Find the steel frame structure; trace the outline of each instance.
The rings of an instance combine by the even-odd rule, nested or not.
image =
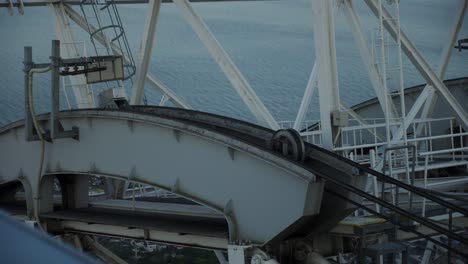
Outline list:
[[[398,114],[392,100],[385,90],[382,73],[373,62],[371,49],[351,0],[330,1],[326,0],[311,0],[312,8],[316,61],[311,72],[299,110],[292,127],[298,131],[304,128],[303,123],[316,87],[320,98],[320,131],[304,131],[302,135],[320,135],[323,148],[336,151],[354,150],[363,146],[342,146],[338,140],[347,127],[334,123],[334,118],[341,112],[345,112],[357,122],[356,130],[367,130],[377,138],[382,137],[378,133],[376,127],[340,101],[338,78],[338,68],[336,62],[335,31],[335,15],[332,7],[336,2],[336,8],[343,9],[361,58],[364,64],[386,120],[386,125],[392,128],[391,137],[387,145],[402,144],[402,138],[411,126],[416,126],[418,136],[424,128],[422,120],[430,118],[439,95],[443,97],[454,111],[463,129],[468,129],[468,115],[460,103],[447,88],[443,81],[453,48],[461,28],[468,5],[468,0],[460,0],[456,12],[454,25],[449,33],[447,44],[442,53],[438,70],[434,71],[409,38],[385,8],[379,8],[379,0],[364,0],[371,12],[384,18],[382,25],[393,38],[401,38],[401,48],[425,80],[427,84],[407,113]],[[183,17],[200,39],[258,122],[275,130],[281,128],[277,122],[250,85],[219,42],[192,6],[190,2],[210,2],[215,0],[157,0],[153,1],[135,0],[114,0],[119,4],[148,4],[149,6],[141,42],[140,58],[137,62],[137,69],[135,82],[132,88],[131,103],[136,105],[141,102],[146,81],[162,95],[161,104],[168,100],[178,107],[188,109],[192,107],[168,87],[148,72],[161,3],[172,2],[179,8]],[[57,38],[64,42],[71,43],[75,41],[68,21],[72,21],[84,29],[89,26],[83,17],[70,6],[80,4],[81,1],[68,0],[59,2],[50,0],[24,0],[12,3],[1,2],[0,7],[17,8],[47,5],[52,15]],[[85,83],[78,77],[72,77],[72,84],[77,86],[72,90],[80,108],[94,107],[94,103],[87,87],[79,84]],[[78,50],[72,46],[64,50],[64,57],[80,56]],[[382,155],[373,158],[375,169],[381,169],[384,163]],[[110,42],[103,32],[94,36],[96,41],[102,43]],[[428,157],[436,152],[427,151],[422,154],[426,159],[426,168]],[[117,54],[123,53],[114,44],[111,49]],[[376,142],[372,146],[387,146]],[[235,258],[234,250],[229,253]]]

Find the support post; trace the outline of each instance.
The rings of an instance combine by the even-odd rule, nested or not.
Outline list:
[[[53,212],[54,208],[54,201],[53,197],[54,193],[54,182],[55,176],[53,175],[44,175],[41,179],[37,179],[39,187],[38,188],[38,193],[35,198],[35,204],[38,214],[42,213]],[[35,220],[39,221],[39,219]]]
[[[333,149],[333,140],[338,130],[332,126],[332,112],[340,110],[339,93],[336,58],[335,35],[335,26],[332,6],[333,2],[328,0],[312,0],[313,22],[315,49],[316,59],[319,66],[317,71],[319,86],[320,108],[320,114],[322,134],[322,141],[323,147],[330,150]]]
[[[60,56],[60,40],[52,40],[52,44],[50,61],[51,73],[51,106],[49,127],[50,129],[50,140],[61,138],[72,138],[78,140],[79,138],[79,127],[73,126],[71,130],[65,131],[61,125],[59,121],[60,101],[60,75],[59,71],[61,66],[62,60]]]
[[[89,203],[89,176],[81,175],[72,175],[62,175],[57,177],[59,181],[61,186],[62,196],[63,208],[66,209],[87,208]]]
[[[55,29],[57,39],[62,43],[63,47],[62,47],[60,56],[65,59],[82,57],[85,54],[80,54],[71,29],[69,21],[66,16],[63,2],[59,2],[57,3],[53,3],[47,4],[52,15],[52,19]],[[94,108],[95,106],[92,94],[84,76],[82,75],[78,75],[74,76],[68,76],[72,85],[72,89],[78,108]]]
[[[29,92],[28,85],[29,84],[31,80],[29,80],[29,71],[31,70],[32,66],[32,47],[28,46],[24,48],[24,79],[25,91],[24,89],[25,97],[25,132],[26,130],[25,137],[25,141],[29,141],[33,140],[33,135],[34,135],[33,131],[34,127],[33,126],[32,119],[30,111]]]
[[[59,100],[60,78],[59,74],[60,58],[60,40],[52,40],[52,45],[50,61],[51,61],[51,100],[50,123],[50,133],[52,139],[57,138],[59,133],[59,129],[58,118],[60,104]]]
[[[141,47],[139,60],[136,69],[136,75],[135,79],[132,90],[133,89],[131,101],[131,104],[140,104],[143,97],[144,91],[144,87],[152,52],[155,35],[157,26],[157,22],[160,10],[161,0],[153,0],[148,3],[148,13],[147,13],[145,25],[141,42]]]
[[[259,122],[275,130],[280,128],[278,124],[252,88],[231,59],[227,53],[222,47],[202,19],[198,15],[192,7],[188,0],[172,0],[177,5],[183,16],[206,47],[213,58],[229,80],[244,102]]]

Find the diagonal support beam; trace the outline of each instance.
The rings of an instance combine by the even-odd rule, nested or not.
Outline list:
[[[311,100],[313,96],[314,91],[317,84],[317,74],[316,63],[315,61],[308,82],[305,92],[303,96],[299,110],[294,123],[293,128],[298,131],[301,129],[301,124],[303,123],[304,119],[306,113],[309,108]]]
[[[430,113],[431,114],[435,106],[436,98],[437,98],[436,91],[433,87],[434,86],[427,84],[413,105],[407,116],[407,122],[405,122],[405,127],[400,127],[395,134],[391,141],[393,143],[397,142],[403,135],[411,124],[422,107],[424,106],[421,114],[421,118],[426,119]],[[450,60],[452,50],[455,45],[459,31],[460,31],[468,4],[468,1],[464,0],[461,0],[457,10],[457,14],[455,19],[455,23],[453,29],[450,34],[449,39],[442,53],[438,70],[437,74],[441,79],[445,79],[444,78],[448,64]],[[424,125],[420,124],[417,127],[417,134],[421,134],[420,133]]]
[[[153,75],[148,73],[146,76],[146,80],[149,81],[153,88],[170,98],[170,101],[177,107],[188,109],[192,107],[181,98],[173,91],[165,85]],[[64,5],[65,11],[70,18],[79,26],[84,30],[87,31],[87,24],[84,18],[78,13],[69,5]],[[102,32],[94,35],[95,39],[96,40],[103,45],[107,42],[106,37]],[[112,43],[111,42],[111,47],[114,53],[122,55],[122,53],[118,46]],[[129,57],[123,56],[126,63],[130,62],[129,61]],[[90,25],[91,31],[96,31],[96,28]]]
[[[438,72],[439,75],[443,80],[445,75],[448,64],[450,60],[452,51],[455,44],[464,20],[465,15],[468,7],[468,0],[460,0],[459,4],[456,10],[455,23],[449,36],[447,44],[442,53],[439,65]],[[437,95],[434,90],[430,93],[421,113],[421,118],[426,118],[432,115],[434,109],[437,101]],[[417,128],[417,134],[421,133],[423,127],[421,123]],[[425,89],[428,89],[431,85],[427,84]]]
[[[400,141],[404,134],[412,123],[416,116],[419,111],[430,95],[430,94],[434,92],[434,88],[431,86],[427,86],[420,94],[410,110],[406,116],[406,120],[403,125],[400,126],[392,136],[392,138],[390,142],[390,145],[396,143]]]
[[[157,22],[159,14],[161,4],[161,0],[155,0],[149,2],[145,25],[141,42],[141,46],[140,55],[138,63],[136,67],[136,75],[134,83],[132,89],[133,89],[132,93],[131,104],[140,104],[142,100],[144,93],[144,87],[150,61],[152,53],[154,40],[157,26]]]
[[[456,113],[461,121],[461,124],[466,128],[468,128],[468,115],[461,105],[448,89],[443,82],[432,69],[429,64],[420,53],[404,32],[401,29],[401,44],[404,52],[428,84],[432,84],[437,90],[447,101]],[[397,27],[393,22],[394,20],[388,11],[384,8],[383,10],[384,22],[385,27],[394,39],[396,37]],[[375,0],[364,0],[365,2],[376,16],[379,16],[377,1]]]
[[[369,124],[357,113],[351,108],[346,105],[342,102],[341,101],[340,106],[344,111],[348,112],[348,114],[356,120],[360,125],[365,126]],[[376,133],[373,129],[369,128],[368,127],[368,132],[376,136],[379,140],[384,141],[386,140],[380,134]]]
[[[244,102],[256,118],[260,122],[276,130],[280,128],[276,121],[252,88],[224,49],[214,36],[205,23],[192,7],[188,0],[172,0],[177,5],[183,16],[192,28],[213,58],[220,67]]]
[[[213,250],[213,251],[215,254],[218,260],[219,264],[229,264],[229,263],[226,259],[222,251],[218,250]]]
[[[432,112],[435,106],[435,101],[437,97],[436,91],[433,85],[427,84],[418,97],[406,117],[405,127],[400,127],[393,136],[391,142],[396,143],[401,138],[415,118],[418,112],[423,108],[421,114],[421,118],[427,118]],[[459,31],[460,31],[468,4],[467,0],[461,0],[457,10],[457,12],[453,29],[450,33],[449,40],[442,53],[438,70],[438,74],[441,79],[443,79],[451,56],[451,52],[456,41]],[[383,166],[383,160],[380,160],[374,169],[380,171]],[[423,128],[423,124],[418,124],[416,134],[420,134]]]
[[[361,23],[357,14],[355,10],[351,0],[344,0],[344,9],[347,20],[352,32],[356,47],[358,48],[361,57],[367,69],[368,74],[373,87],[383,112],[385,116],[389,115],[389,119],[393,119],[398,117],[396,109],[391,96],[387,95],[385,91],[382,78],[379,72],[377,67],[372,58],[372,55],[368,46],[366,37],[362,29]],[[390,111],[389,113],[386,113],[385,100],[388,102]],[[389,98],[385,99],[386,95]]]

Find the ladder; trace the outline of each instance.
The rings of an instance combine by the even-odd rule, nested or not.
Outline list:
[[[400,125],[404,127],[406,120],[406,112],[404,92],[404,86],[403,69],[401,45],[400,15],[399,8],[399,0],[379,0],[378,20],[379,24],[378,29],[378,39],[376,47],[378,48],[379,56],[378,64],[384,89],[386,94],[384,107],[387,113],[391,112],[390,104],[393,97],[398,96],[400,100],[400,105],[399,109],[395,109],[400,120]],[[386,136],[388,147],[391,147],[391,130],[393,130],[390,124],[396,120],[390,120],[389,114],[386,114]],[[393,40],[389,33],[385,29],[385,24],[395,24],[397,29],[395,39]],[[405,132],[400,140],[403,142],[397,144],[407,144],[407,137]],[[390,15],[390,17],[385,16],[386,10]]]
[[[91,42],[96,56],[115,55],[121,55],[126,58],[126,62],[123,66],[124,70],[124,81],[128,80],[130,82],[130,86],[133,86],[133,80],[132,78],[136,72],[135,62],[130,48],[119,12],[114,0],[81,0],[80,4],[80,8],[87,25],[87,27]],[[125,97],[124,82],[119,80],[117,81],[106,82],[107,88],[117,88],[121,94]],[[103,38],[105,44],[100,47],[94,37],[99,36]]]

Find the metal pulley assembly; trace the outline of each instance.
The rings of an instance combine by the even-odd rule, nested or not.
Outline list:
[[[270,140],[269,145],[270,149],[274,151],[280,152],[284,156],[288,157],[294,160],[299,162],[303,162],[305,158],[305,146],[303,141],[300,135],[296,130],[290,128],[288,129],[280,129],[275,132]]]

